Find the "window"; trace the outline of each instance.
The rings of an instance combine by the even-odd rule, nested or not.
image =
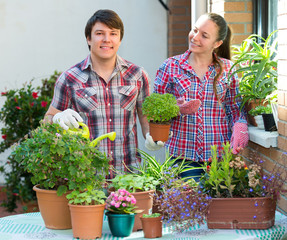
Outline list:
[[[253,31],[254,33],[259,35],[266,39],[269,34],[273,31],[277,29],[277,25],[278,5],[278,0],[253,0]]]

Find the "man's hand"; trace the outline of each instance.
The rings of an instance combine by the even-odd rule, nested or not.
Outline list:
[[[164,148],[164,142],[160,141],[154,142],[152,136],[151,137],[149,133],[146,134],[145,146],[147,149],[153,151],[161,149],[163,146]]]
[[[67,130],[70,128],[78,128],[79,126],[78,122],[83,122],[83,120],[81,116],[75,111],[71,109],[67,109],[62,112],[60,112],[54,115],[53,120],[54,123],[58,123],[63,129]]]
[[[248,145],[249,136],[248,133],[248,127],[246,123],[236,122],[233,127],[233,131],[231,139],[231,147],[233,148],[232,152],[233,154],[237,154],[244,148]]]
[[[192,114],[198,111],[199,106],[201,105],[201,101],[198,99],[194,99],[187,102],[186,102],[184,97],[180,97],[182,98],[177,99],[177,105],[178,105],[180,109],[180,113],[184,115],[191,114]]]

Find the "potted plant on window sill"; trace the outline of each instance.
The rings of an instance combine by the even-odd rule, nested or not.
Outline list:
[[[150,133],[154,141],[160,141],[164,142],[168,140],[171,121],[171,119],[177,117],[179,114],[179,107],[177,104],[176,98],[171,94],[167,93],[163,94],[156,93],[152,93],[150,96],[146,97],[143,103],[142,109],[143,113],[147,118],[149,123]]]
[[[31,138],[28,138],[19,145],[15,147],[13,154],[14,158],[22,165],[26,171],[32,174],[31,182],[36,185],[33,188],[36,192],[40,211],[47,228],[56,229],[68,229],[72,227],[68,202],[66,194],[75,189],[83,191],[92,183],[96,180],[102,184],[104,177],[104,173],[107,173],[109,166],[109,159],[95,147],[91,145],[91,141],[85,138],[80,134],[74,134],[68,131],[65,134],[63,129],[57,124],[41,123],[41,126],[31,132]],[[44,200],[47,196],[49,200]],[[48,202],[48,208],[45,207]]]
[[[109,193],[111,194],[112,191],[116,191],[120,189],[124,189],[128,191],[135,197],[136,201],[136,207],[141,210],[143,210],[142,214],[148,214],[152,212],[153,202],[153,198],[156,187],[159,182],[152,177],[148,176],[141,176],[137,174],[128,173],[126,174],[117,174],[115,178],[111,179],[111,183],[109,186]],[[133,230],[134,231],[142,230],[142,227],[140,219],[141,214],[137,214],[135,217],[135,221],[134,225]]]
[[[145,238],[158,238],[162,237],[162,215],[159,213],[154,213],[150,214],[143,214],[140,218],[142,223],[144,235]]]
[[[233,60],[235,61],[230,71],[229,79],[231,79],[234,74],[240,74],[241,76],[239,83],[240,91],[237,96],[242,98],[242,108],[245,104],[247,112],[258,105],[263,105],[263,103],[270,94],[277,90],[277,79],[278,75],[277,70],[277,42],[276,38],[274,39],[276,31],[274,31],[265,39],[258,35],[253,34],[243,41],[240,46],[235,46],[233,52]],[[248,115],[249,123],[255,126],[257,126],[252,116]]]
[[[217,149],[216,145],[211,147],[212,156],[210,160],[211,164],[206,163],[205,173],[202,177],[200,183],[200,190],[212,197],[207,216],[207,222],[208,228],[237,229],[266,229],[274,226],[276,204],[277,198],[284,189],[283,184],[286,179],[286,175],[283,175],[282,167],[277,167],[270,173],[265,172],[262,167],[263,161],[256,156],[252,158],[253,163],[247,167],[245,163],[240,156],[233,155],[229,143],[225,143],[222,149]]]

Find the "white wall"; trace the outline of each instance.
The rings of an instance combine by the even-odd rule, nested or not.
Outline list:
[[[35,85],[40,84],[42,79],[47,77],[53,74],[54,70],[63,71],[84,59],[89,53],[84,34],[84,29],[87,21],[97,9],[111,9],[117,12],[124,22],[125,32],[123,40],[119,51],[119,55],[128,60],[145,68],[153,80],[155,75],[157,69],[167,56],[167,18],[166,11],[161,5],[158,0],[24,0],[0,0],[0,91],[2,92],[8,89],[22,87],[22,84],[35,78]],[[140,142],[140,148],[146,150],[143,146],[144,142],[139,130]],[[5,163],[7,154],[0,154],[0,161]],[[0,96],[0,107],[2,107],[5,98]],[[4,179],[0,177],[0,184]],[[151,82],[151,90],[153,86],[153,81]],[[163,151],[156,153],[162,155]]]

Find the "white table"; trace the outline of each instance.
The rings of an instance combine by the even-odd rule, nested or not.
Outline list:
[[[266,230],[228,230],[208,229],[206,225],[199,227],[195,227],[184,233],[171,233],[167,227],[163,228],[163,235],[162,239],[192,240],[249,240],[253,239],[268,240],[277,240],[282,239],[283,235],[287,233],[287,216],[276,212],[276,217],[275,226]],[[9,217],[0,218],[0,240],[59,240],[74,239],[73,237],[72,230],[52,230],[45,228],[43,220],[39,212],[35,213],[31,213],[8,216]],[[114,238],[110,233],[106,217],[105,215],[104,222],[102,239],[132,239],[137,240],[144,239],[142,231],[132,233],[128,238]]]

